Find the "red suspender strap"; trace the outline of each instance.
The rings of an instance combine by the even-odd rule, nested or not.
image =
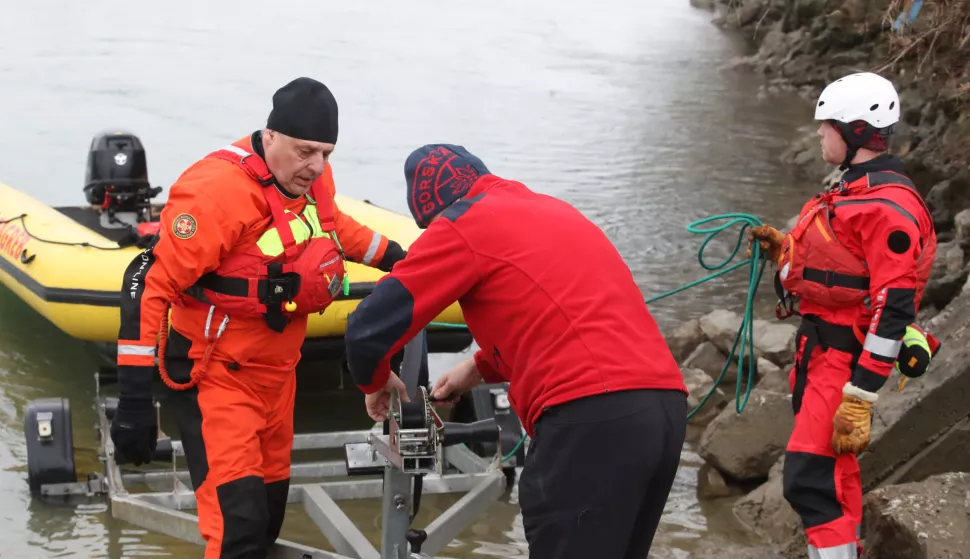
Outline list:
[[[274,184],[274,178],[262,158],[258,157],[235,145],[229,145],[206,156],[221,159],[235,163],[245,171],[255,180],[265,187]]]
[[[275,187],[272,188],[266,187],[263,191],[266,200],[270,207],[275,225],[283,245],[285,254],[287,260],[294,260],[298,255],[295,241],[289,221],[286,217],[280,199],[282,195]]]
[[[280,200],[281,195],[275,187],[274,178],[263,159],[235,145],[229,145],[206,156],[233,162],[240,167],[263,187],[264,196],[271,210],[272,217],[283,245],[286,258],[292,260],[298,256],[294,237]]]

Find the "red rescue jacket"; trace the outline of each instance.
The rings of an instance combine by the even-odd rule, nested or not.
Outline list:
[[[784,288],[793,294],[809,300],[821,306],[835,308],[853,307],[863,304],[870,310],[870,274],[866,261],[847,249],[839,240],[832,227],[832,216],[839,207],[856,204],[881,203],[902,209],[889,198],[881,197],[880,190],[899,189],[914,200],[929,214],[929,210],[911,182],[906,176],[892,171],[881,171],[867,174],[839,188],[818,194],[803,207],[796,225],[785,237],[779,261],[779,277]],[[920,251],[916,259],[915,305],[919,305],[925,285],[929,278],[936,251],[936,236],[932,229],[929,236],[919,240]],[[864,198],[852,199],[857,194],[864,194]],[[919,227],[917,220],[910,216],[915,226]],[[888,196],[900,196],[897,191]]]
[[[893,370],[907,327],[915,321],[936,252],[937,239],[931,214],[910,179],[904,175],[899,158],[883,155],[868,162],[851,166],[837,186],[816,196],[803,207],[796,225],[783,242],[777,278],[782,288],[798,298],[799,313],[838,326],[850,327],[863,348],[852,372],[851,384],[870,392],[877,392]]]
[[[442,311],[456,301],[461,305],[465,321],[481,349],[473,356],[479,371],[487,382],[509,381],[509,399],[528,433],[546,408],[588,396],[633,389],[664,389],[686,391],[682,375],[627,265],[603,231],[569,204],[532,191],[523,184],[487,174],[478,179],[465,196],[440,214],[411,246],[407,254],[349,317],[346,335],[348,365],[362,391],[373,392],[384,386],[389,374],[389,359]]]

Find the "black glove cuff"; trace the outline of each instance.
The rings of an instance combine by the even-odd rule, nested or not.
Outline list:
[[[120,401],[146,401],[151,402],[153,397],[152,390],[152,383],[154,372],[154,367],[142,366],[118,366],[118,374],[119,396]]]
[[[390,272],[392,269],[395,263],[405,258],[407,253],[396,241],[390,240],[389,241],[383,257],[376,267],[385,272]]]

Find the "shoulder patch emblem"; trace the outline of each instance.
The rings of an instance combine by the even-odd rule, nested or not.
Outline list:
[[[912,243],[909,235],[905,232],[901,230],[895,230],[888,237],[887,244],[889,248],[893,253],[900,254],[905,254],[909,249]]]
[[[191,238],[197,232],[197,223],[194,217],[186,213],[182,213],[174,219],[172,229],[175,236],[183,240]]]

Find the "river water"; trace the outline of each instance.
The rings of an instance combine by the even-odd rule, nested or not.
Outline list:
[[[700,240],[684,230],[691,221],[722,212],[749,212],[778,225],[795,213],[812,186],[796,183],[778,163],[778,156],[799,125],[811,119],[810,108],[797,99],[759,99],[757,79],[720,68],[746,49],[742,42],[710,25],[711,13],[692,8],[687,0],[634,0],[444,3],[427,1],[315,2],[238,0],[230,6],[194,0],[173,0],[159,4],[51,0],[44,2],[4,2],[0,22],[0,179],[52,205],[83,204],[82,184],[87,147],[93,134],[106,127],[126,127],[140,136],[147,148],[151,182],[166,187],[196,158],[263,125],[274,90],[300,74],[328,83],[340,103],[341,134],[333,162],[339,191],[406,213],[402,165],[411,149],[430,142],[461,143],[483,159],[492,171],[573,203],[606,231],[631,267],[646,298],[704,275],[695,258]],[[90,348],[65,336],[0,286],[0,557],[201,557],[201,548],[112,520],[103,502],[61,505],[32,501],[27,492],[22,417],[25,402],[40,397],[71,396],[79,471],[96,468],[91,399],[96,358]],[[718,556],[717,549],[752,550],[755,544],[739,534],[725,505],[697,501],[698,458],[689,444],[651,558]],[[367,428],[360,392],[338,387],[332,367],[301,372],[297,430]],[[441,557],[523,557],[527,554],[514,487],[446,551]],[[743,272],[650,306],[664,329],[716,308],[742,305]],[[343,503],[344,508],[373,541],[379,541],[379,502]],[[318,546],[324,543],[298,505],[291,508],[283,537]],[[419,526],[454,500],[446,497],[425,497]],[[465,355],[434,357],[435,375]],[[770,285],[764,281],[762,308],[770,304]]]

